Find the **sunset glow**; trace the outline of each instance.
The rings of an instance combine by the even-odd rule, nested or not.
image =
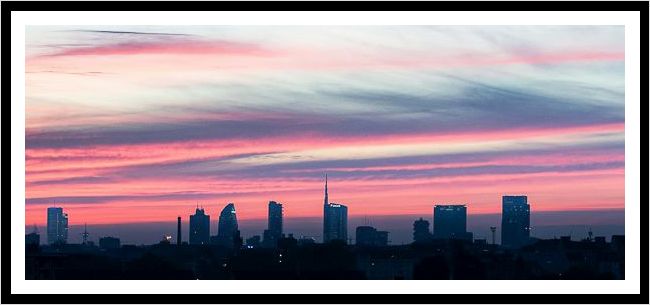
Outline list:
[[[45,225],[47,206],[62,206],[70,216],[70,225],[174,221],[178,215],[190,215],[199,203],[215,218],[226,203],[235,202],[239,219],[265,219],[269,199],[283,203],[286,217],[316,217],[322,214],[324,174],[329,174],[329,200],[348,205],[350,216],[430,214],[434,203],[465,203],[470,214],[499,213],[503,194],[526,194],[533,211],[621,209],[625,206],[624,187],[624,28],[620,26],[505,26],[501,27],[443,26],[290,27],[280,26],[111,26],[29,26],[26,31],[26,224]]]

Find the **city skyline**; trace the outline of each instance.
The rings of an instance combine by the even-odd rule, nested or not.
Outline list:
[[[214,215],[225,202],[236,202],[239,220],[264,219],[269,199],[283,202],[285,219],[321,216],[322,176],[326,171],[338,186],[329,197],[348,206],[351,216],[429,215],[432,202],[460,202],[472,204],[468,214],[498,214],[501,194],[525,194],[535,199],[535,211],[592,211],[624,208],[624,74],[623,26],[506,26],[256,27],[30,26],[26,28],[26,225],[44,225],[47,219],[42,210],[55,203],[63,205],[71,217],[70,226],[171,221],[199,202]]]
[[[261,246],[274,248],[279,238],[285,236],[283,228],[283,205],[275,201],[268,201],[268,216],[265,220],[267,225],[264,231],[242,234],[238,225],[234,203],[227,203],[221,211],[219,219],[214,222],[219,227],[214,234],[210,227],[210,217],[202,206],[197,205],[195,215],[189,215],[189,245],[226,245],[230,247],[239,239],[258,238]],[[476,236],[468,227],[468,205],[464,204],[432,204],[433,212],[432,216],[433,224],[427,232],[422,232],[423,226],[417,224],[424,222],[428,228],[429,222],[421,217],[413,219],[413,233],[411,242],[430,239],[459,239],[471,241],[475,239],[488,240],[488,236],[483,233]],[[520,247],[528,243],[529,238],[551,238],[547,235],[535,236],[531,234],[531,209],[526,195],[503,195],[499,222],[483,223],[483,230],[495,228],[499,231],[499,244],[509,247]],[[286,233],[293,236],[312,238],[319,242],[329,242],[336,240],[351,242],[356,239],[351,237],[359,234],[359,228],[365,227],[374,229],[375,233],[379,232],[388,235],[390,231],[379,231],[371,225],[366,215],[364,222],[349,227],[346,205],[329,202],[326,176],[324,196],[324,210],[319,223],[323,226],[322,235],[310,234],[300,230],[294,230]],[[568,218],[568,222],[574,221],[570,227],[584,225],[585,232],[577,232],[576,239],[587,233],[591,234],[593,226],[599,226],[597,221],[590,224],[577,224],[586,219],[583,214],[576,223],[574,219]],[[59,214],[65,215],[67,241],[67,215],[61,207],[49,207],[47,216],[51,214],[50,210],[55,210]],[[175,239],[181,240],[183,236],[169,235],[167,231],[159,231],[157,236],[163,235],[167,240]],[[621,231],[615,229],[611,231],[600,231],[598,236],[620,235]],[[573,235],[573,228],[568,232],[557,232],[553,237]],[[609,216],[613,222],[622,224],[622,216]],[[182,216],[178,216],[176,231],[181,232]],[[402,227],[408,227],[409,222],[402,220]],[[512,209],[523,204],[524,210]],[[38,228],[34,225],[31,232],[37,232]],[[378,226],[384,226],[383,222],[377,222]],[[88,234],[84,223],[84,235]],[[364,231],[364,235],[368,236],[368,231]],[[404,244],[403,239],[397,243]],[[58,218],[52,222],[58,223]],[[496,237],[492,235],[493,242]]]
[[[210,230],[211,227],[216,228],[222,220],[223,215],[235,215],[235,209],[234,203],[228,201],[227,203],[211,205],[216,211],[221,209],[221,214],[219,218],[210,220],[210,217],[203,204],[197,203],[195,206],[196,210],[194,215],[185,215],[189,221],[187,225],[189,230],[189,244],[193,245],[202,244],[214,244],[219,237],[220,229]],[[324,187],[324,209],[319,222],[323,229],[317,234],[312,229],[305,234],[301,234],[301,230],[295,230],[289,233],[299,236],[310,237],[317,237],[322,242],[322,237],[327,236],[328,227],[325,218],[332,217],[336,218],[343,217],[343,222],[337,219],[338,225],[342,228],[336,228],[336,225],[328,230],[344,230],[343,234],[346,240],[354,240],[350,236],[354,236],[355,228],[361,227],[369,225],[369,215],[363,215],[363,224],[358,221],[362,216],[357,215],[357,226],[353,227],[348,227],[347,222],[347,207],[342,204],[329,201],[328,183],[327,174],[325,174]],[[568,216],[569,212],[582,212],[580,211],[549,211],[552,212],[558,212],[564,220],[558,221],[551,221],[551,225],[567,228],[571,228],[570,231],[564,232],[557,231],[552,237],[562,236],[567,233],[570,237],[574,227],[584,226],[585,228],[599,227],[602,220],[604,227],[610,226],[611,228],[600,232],[600,235],[608,236],[621,234],[622,230],[616,229],[624,224],[624,217],[618,213],[625,211],[621,209],[604,209],[602,210],[593,210],[597,213],[608,213],[613,212],[612,216],[608,217],[595,217],[585,223],[585,219],[589,219],[588,214],[584,214],[576,218],[578,222]],[[268,213],[266,218],[252,220],[261,220],[265,222],[268,227],[261,232],[253,233],[250,231],[239,237],[259,237],[261,242],[267,240],[266,237],[272,227],[274,232],[271,244],[275,244],[279,236],[283,235],[284,210],[281,203],[271,199],[268,203]],[[472,204],[441,204],[433,202],[429,207],[434,212],[411,214],[399,215],[407,217],[409,216],[418,217],[422,220],[419,216],[429,214],[428,220],[433,220],[429,234],[431,237],[444,238],[457,235],[448,233],[441,235],[435,235],[436,217],[436,210],[441,209],[453,209],[462,208],[463,229],[469,224],[472,224],[467,221],[467,215],[483,215],[471,213],[471,209],[466,208]],[[503,238],[504,230],[501,228],[506,220],[505,215],[512,215],[511,208],[503,214],[506,207],[506,202],[523,198],[523,202],[527,203],[527,195],[501,195],[499,205],[501,209],[498,214],[499,244],[503,243]],[[530,223],[530,208],[527,204],[527,219],[524,226],[526,227],[526,234],[530,234],[532,227]],[[472,232],[466,231],[467,236],[463,237],[456,236],[455,238],[468,239],[470,240],[475,237],[483,239],[488,239],[488,235],[473,236]],[[26,232],[33,232],[38,231],[38,225],[34,224],[30,225],[26,225]],[[178,224],[176,228],[177,232],[181,231],[181,222],[185,219],[182,215],[177,217]],[[199,242],[191,242],[197,233],[197,228],[202,236]],[[206,220],[196,220],[204,223],[196,225],[192,224],[193,218],[202,217]],[[444,226],[448,226],[448,223],[460,219],[456,217],[445,220]],[[60,204],[56,207],[47,207],[49,216],[49,209],[56,209],[61,213],[63,212]],[[524,238],[533,237],[551,238],[547,233],[540,236],[528,235]],[[180,238],[176,235],[167,235],[172,232],[167,230],[163,236],[170,236],[174,238]],[[463,231],[455,225],[449,230],[455,230],[459,232]],[[484,226],[491,225],[497,225],[496,219],[491,223],[484,223]],[[344,213],[340,215],[334,211],[341,209],[345,209]],[[66,224],[66,235],[67,229],[68,214],[64,213]],[[237,220],[235,216],[234,222],[235,230],[237,230]],[[163,221],[155,223],[164,223],[170,221]],[[335,237],[342,233],[334,233]],[[399,243],[405,243],[404,238]],[[328,215],[328,208],[332,210]],[[269,246],[266,242],[262,245]],[[404,226],[409,225],[405,221]],[[88,224],[83,222],[85,227]],[[330,238],[330,240],[340,238]],[[116,227],[120,227],[119,223]],[[511,231],[513,229],[505,229]],[[586,234],[586,230],[582,233]],[[413,219],[418,222],[416,218]]]
[[[319,242],[315,237],[282,233],[282,205],[274,201],[269,201],[267,226],[262,238],[259,234],[243,239],[237,220],[235,203],[227,203],[219,215],[217,236],[210,236],[208,215],[197,205],[195,215],[190,215],[190,242],[181,243],[181,237],[177,235],[177,242],[172,244],[173,237],[167,234],[157,243],[136,245],[123,243],[119,237],[110,236],[100,237],[98,246],[88,238],[89,234],[85,225],[82,244],[69,244],[64,240],[48,240],[49,245],[39,245],[40,236],[37,231],[25,235],[26,263],[26,279],[219,279],[223,280],[256,279],[274,280],[293,279],[313,280],[318,279],[420,280],[425,279],[449,280],[470,279],[625,279],[624,261],[625,235],[612,234],[609,239],[589,228],[585,237],[572,240],[572,234],[545,238],[531,237],[531,206],[526,195],[502,195],[502,244],[496,244],[495,226],[490,226],[492,242],[485,238],[476,238],[473,232],[467,231],[467,204],[434,204],[433,209],[433,231],[429,231],[429,222],[420,218],[413,221],[413,239],[409,243],[393,244],[388,231],[381,230],[368,222],[355,228],[354,238],[348,237],[347,206],[329,202],[327,176],[324,184],[323,240]],[[65,215],[62,208],[48,208],[48,226],[61,224],[57,214]],[[197,239],[194,235],[209,237],[209,243]],[[177,217],[177,232],[181,233],[181,217]]]

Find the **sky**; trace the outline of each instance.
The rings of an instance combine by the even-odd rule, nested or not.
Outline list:
[[[179,214],[185,218],[200,204],[215,222],[225,204],[234,202],[240,220],[265,219],[269,199],[283,203],[285,218],[320,217],[322,213],[324,174],[329,174],[329,201],[348,205],[350,217],[375,217],[432,214],[434,204],[466,204],[471,215],[500,213],[501,195],[527,194],[532,212],[624,209],[624,27],[617,26],[27,26],[26,35],[26,226],[45,224],[47,206],[60,205],[70,216],[70,225],[98,225],[174,221]]]

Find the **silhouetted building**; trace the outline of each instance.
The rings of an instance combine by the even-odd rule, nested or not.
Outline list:
[[[369,226],[358,226],[356,229],[356,245],[365,246],[371,246],[375,244],[376,235],[377,231],[376,228]]]
[[[324,221],[323,242],[327,242],[335,240],[341,240],[347,243],[347,208],[345,205],[333,203],[329,203],[328,196],[327,174],[326,176],[325,183],[324,206]]]
[[[501,244],[506,247],[518,248],[529,243],[530,233],[530,207],[527,201],[527,196],[502,196],[502,203]]]
[[[413,224],[413,241],[416,242],[425,242],[429,241],[432,237],[429,227],[430,225],[428,221],[423,219],[424,218],[419,218],[421,219],[415,221]]]
[[[616,249],[619,251],[624,252],[625,248],[625,236],[623,235],[612,235],[611,238],[611,245]]]
[[[63,244],[67,243],[68,233],[68,214],[63,213],[63,209],[59,207],[49,207],[47,210],[47,236],[49,244]]]
[[[277,246],[277,241],[282,237],[283,229],[283,209],[282,204],[278,203],[274,201],[270,201],[268,205],[268,229],[264,231],[264,245],[267,247],[273,247]]]
[[[25,235],[25,244],[28,246],[39,246],[40,244],[40,236],[38,233],[34,232]]]
[[[363,246],[386,246],[388,243],[388,231],[379,231],[375,228],[370,226],[360,226],[356,228],[356,245]]]
[[[261,243],[261,238],[258,234],[247,239],[246,240],[246,246],[249,248],[255,248],[260,247]]]
[[[120,240],[119,238],[111,237],[103,237],[99,239],[99,247],[103,249],[116,249],[120,248]]]
[[[388,237],[389,232],[387,231],[377,231],[376,238],[377,246],[387,246],[389,242]]]
[[[465,205],[436,205],[434,208],[434,227],[433,236],[437,239],[466,239],[471,240],[471,233],[466,232],[467,209]]]
[[[324,242],[328,242],[334,240],[341,240],[347,242],[347,208],[345,205],[334,203],[330,203],[325,206],[324,219],[325,228],[324,233]]]
[[[209,244],[210,238],[210,219],[209,215],[206,215],[203,208],[197,208],[194,215],[190,215],[190,226],[189,245],[205,245]]]
[[[314,243],[316,242],[314,238],[310,237],[309,237],[304,236],[299,239],[298,240],[298,245],[301,246],[316,244]]]
[[[220,214],[218,226],[218,233],[216,237],[215,243],[222,246],[229,248],[237,248],[237,244],[241,245],[241,239],[238,228],[238,223],[237,221],[235,207],[233,203],[229,203],[223,209]]]
[[[298,243],[298,239],[294,238],[293,234],[288,234],[288,237],[283,234],[281,238],[278,241],[278,248],[281,250],[286,250],[291,249],[297,247]]]
[[[182,217],[178,216],[177,221],[177,245],[181,245],[182,244],[181,229],[181,218]]]

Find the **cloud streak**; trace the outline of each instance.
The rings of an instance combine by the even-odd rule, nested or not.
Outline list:
[[[142,221],[164,221],[186,213],[197,201],[215,207],[234,200],[242,219],[264,218],[266,201],[274,199],[286,204],[288,216],[311,217],[321,214],[323,172],[332,176],[331,197],[350,206],[351,214],[386,215],[430,212],[432,202],[468,202],[471,213],[498,213],[501,193],[527,193],[536,210],[564,210],[624,207],[624,35],[621,27],[256,27],[188,27],[90,26],[82,30],[77,27],[27,27],[26,222],[43,221],[43,208],[55,201],[75,216],[71,220],[100,223],[133,221],[138,214]]]
[[[165,42],[161,41],[149,42],[127,42],[88,47],[68,48],[59,52],[47,56],[120,56],[135,55],[158,54],[185,54],[238,55],[268,55],[272,53],[266,51],[255,45],[243,43],[238,43],[223,41],[199,41],[187,40],[185,41],[179,41]]]

